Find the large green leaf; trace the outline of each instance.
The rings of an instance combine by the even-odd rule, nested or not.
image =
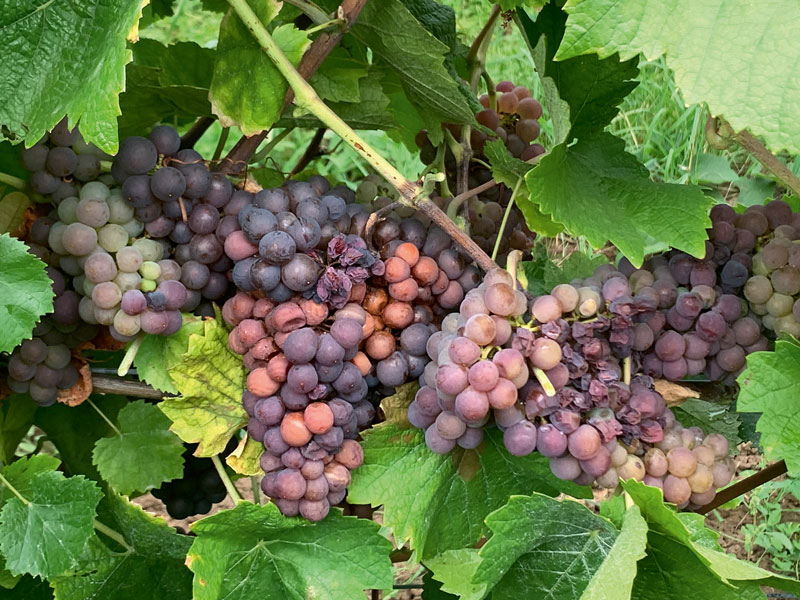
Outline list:
[[[190,334],[188,348],[179,362],[169,369],[169,375],[182,396],[164,399],[158,406],[174,422],[171,428],[183,441],[199,444],[195,454],[199,456],[211,456],[222,452],[233,434],[246,424],[247,416],[241,404],[242,394],[244,390],[244,370],[241,358],[230,351],[227,345],[227,331],[219,319],[205,319],[203,323],[203,334]]]
[[[680,515],[671,507],[664,503],[661,490],[633,480],[629,480],[622,483],[624,489],[639,508],[648,524],[651,533],[664,537],[672,542],[671,546],[676,545],[689,549],[715,577],[730,586],[739,586],[743,591],[743,598],[749,598],[747,588],[768,585],[795,593],[800,590],[800,581],[776,575],[749,562],[738,560],[735,556],[726,553],[717,545],[708,542],[717,535],[705,529],[703,522],[703,517],[699,515]],[[648,555],[652,556],[657,553],[657,548],[653,552],[648,547]]]
[[[665,53],[668,65],[675,71],[676,83],[688,103],[707,102],[712,114],[724,116],[737,131],[746,128],[765,138],[768,146],[777,151],[787,149],[793,153],[800,153],[800,74],[796,59],[800,54],[800,40],[795,27],[800,20],[800,5],[794,0],[774,0],[770,2],[736,2],[718,0],[569,0],[565,6],[569,16],[563,41],[556,57],[561,59],[592,52],[604,57],[618,51],[623,60],[641,54],[650,61]]]
[[[156,406],[140,400],[128,404],[118,414],[119,433],[96,441],[93,460],[103,478],[118,492],[128,495],[134,492],[145,492],[160,486],[163,482],[183,477],[183,456],[184,447],[179,438],[169,429],[171,422]]]
[[[47,578],[59,575],[73,568],[84,551],[93,535],[93,523],[96,507],[102,496],[102,492],[93,481],[77,476],[67,478],[61,473],[54,470],[55,465],[51,463],[44,468],[32,468],[25,471],[26,477],[17,477],[13,480],[19,485],[18,491],[22,497],[8,496],[0,513],[0,549],[6,558],[6,568],[13,574],[28,574]],[[26,460],[38,461],[40,457],[34,457]],[[4,475],[10,467],[6,467],[3,471]]]
[[[31,338],[33,328],[42,316],[52,311],[54,295],[50,279],[45,270],[45,264],[38,258],[29,253],[25,244],[7,234],[0,234],[0,306],[0,352],[9,352],[23,340]]]
[[[522,31],[528,44],[544,89],[544,100],[554,126],[555,142],[560,143],[576,137],[581,138],[593,135],[603,130],[617,114],[619,104],[637,85],[635,79],[638,74],[635,58],[621,63],[616,55],[603,60],[593,56],[581,56],[558,61],[553,60],[563,36],[567,15],[560,9],[555,1],[550,1],[537,16],[533,22],[523,10],[518,12]]]
[[[760,590],[749,585],[736,588],[726,584],[705,568],[701,560],[686,546],[665,535],[650,531],[647,537],[647,556],[638,563],[638,569],[631,597],[632,600],[651,600],[655,598],[670,600],[682,600],[689,598],[701,597],[705,600],[763,600],[765,596]]]
[[[142,342],[136,354],[134,361],[138,378],[143,381],[162,391],[177,394],[178,390],[169,375],[168,370],[179,362],[182,356],[188,349],[190,335],[202,333],[203,329],[202,319],[193,315],[184,315],[181,329],[171,336],[147,335]]]
[[[127,552],[114,552],[103,546],[97,545],[88,564],[88,572],[55,578],[52,583],[59,600],[132,600],[137,598],[187,600],[191,597],[191,573],[184,564],[187,552],[191,544],[191,538],[177,533],[160,518],[154,517],[116,494],[105,497],[98,507],[99,520],[121,535],[132,549]]]
[[[231,9],[222,21],[211,86],[209,95],[213,111],[224,126],[237,125],[245,135],[252,135],[270,127],[278,118],[282,112],[288,84],[254,37],[235,12]],[[291,62],[296,65],[310,42],[305,33],[288,24],[279,26],[271,32],[274,40]],[[274,0],[250,0],[249,5],[265,26],[275,18],[281,5]]]
[[[523,180],[517,193],[517,198],[525,199],[529,194],[525,178],[526,174],[533,168],[531,164],[511,156],[503,142],[499,140],[487,142],[484,148],[484,152],[490,162],[493,179],[514,190],[521,178]],[[517,203],[523,214],[527,224],[531,231],[547,237],[554,237],[563,231],[564,226],[556,222],[548,216],[543,214],[535,203],[527,201]]]
[[[481,559],[478,549],[472,548],[464,548],[455,550],[448,550],[425,561],[425,566],[433,573],[433,579],[440,583],[440,589],[443,594],[450,594],[445,598],[453,598],[457,597],[461,600],[471,600],[483,598],[488,590],[485,583],[473,583],[473,578],[477,569],[481,564]],[[423,598],[428,599],[423,593]]]
[[[87,401],[73,408],[60,403],[38,409],[33,423],[47,434],[48,440],[54,444],[57,449],[66,473],[83,475],[100,482],[101,478],[93,462],[92,455],[96,441],[113,433],[111,427],[91,406]],[[129,402],[124,396],[93,396],[92,400],[109,420],[115,421],[117,413]]]
[[[388,111],[389,100],[381,86],[381,72],[371,69],[369,75],[358,80],[358,90],[359,100],[355,102],[329,102],[328,106],[353,129],[373,130],[395,128],[397,124]],[[292,116],[284,116],[276,123],[276,127],[292,127],[315,128],[322,127],[323,123],[311,114],[296,107]]]
[[[369,65],[351,57],[343,47],[335,47],[310,80],[312,86],[320,97],[327,102],[357,102],[361,100],[359,88],[359,81],[367,77]]]
[[[25,139],[29,146],[38,140],[66,114],[72,126],[80,119],[80,130],[86,140],[112,154],[118,147],[116,117],[120,114],[118,96],[124,88],[124,67],[132,55],[126,47],[126,36],[137,22],[141,0],[82,0],[78,2],[40,2],[36,0],[5,2],[0,13],[0,45],[4,50],[0,68],[0,125],[7,127],[11,135]]]
[[[125,91],[120,97],[121,115],[118,121],[121,136],[140,134],[158,121],[170,122],[174,120],[185,121],[212,114],[208,94],[212,77],[215,51],[190,42],[180,42],[166,46],[154,40],[143,39],[134,46],[134,60],[127,67],[128,84]]]
[[[392,424],[383,424],[363,433],[364,464],[354,472],[348,495],[350,502],[384,506],[384,524],[392,529],[398,544],[408,541],[415,554],[424,559],[445,551],[476,543],[488,530],[484,522],[486,515],[505,504],[510,495],[540,492],[554,496],[563,492],[579,497],[586,496],[586,488],[556,479],[550,471],[547,459],[536,453],[525,457],[513,457],[505,450],[499,430],[487,430],[483,444],[476,450],[458,449],[445,456],[432,453],[425,444],[423,431],[413,429],[404,430]]]
[[[563,142],[543,156],[538,166],[525,176],[531,198],[519,198],[522,210],[526,202],[534,202],[543,213],[562,223],[572,235],[584,235],[593,246],[600,247],[610,240],[636,266],[642,263],[648,245],[654,242],[681,249],[695,256],[702,256],[705,252],[706,228],[710,226],[708,212],[711,202],[697,186],[651,182],[648,171],[636,158],[624,151],[624,142],[609,133],[601,133],[570,146]]]
[[[279,598],[327,600],[350,600],[362,596],[367,588],[386,589],[392,587],[392,573],[389,555],[391,543],[379,534],[379,526],[374,522],[353,517],[343,517],[338,509],[333,509],[325,519],[317,523],[311,523],[301,518],[287,518],[282,516],[274,504],[260,505],[240,503],[236,508],[218,513],[194,523],[191,529],[197,536],[189,551],[188,566],[194,573],[194,599],[199,600],[250,600],[254,598]]]
[[[613,587],[622,599],[626,588],[630,590],[636,570],[636,562],[643,556],[647,527],[636,508],[623,526],[626,535],[619,548],[614,552],[619,532],[608,520],[594,514],[582,505],[571,501],[560,501],[538,494],[531,496],[515,496],[503,507],[487,517],[486,521],[494,534],[480,552],[481,562],[473,577],[473,583],[484,585],[500,597],[520,596],[552,599],[581,598],[591,584],[588,598],[603,597],[602,592]]]
[[[769,460],[784,459],[790,473],[800,473],[800,345],[794,340],[777,340],[774,352],[758,352],[747,356],[747,367],[737,379],[740,389],[737,404],[737,411],[761,413],[756,428],[761,434],[760,445]]]
[[[374,55],[392,67],[400,79],[407,96],[423,117],[433,122],[472,123],[474,119],[470,104],[461,92],[458,84],[445,67],[445,58],[450,48],[428,32],[400,0],[383,0],[379,2],[367,2],[351,32],[360,41],[370,47]]]

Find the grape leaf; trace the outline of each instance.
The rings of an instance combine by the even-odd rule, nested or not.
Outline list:
[[[738,589],[724,583],[705,568],[701,560],[686,546],[667,536],[651,531],[647,537],[647,555],[638,563],[636,576],[630,600],[651,600],[655,598],[663,598],[673,600],[696,597],[700,594],[706,600],[750,600],[763,599],[765,595],[748,584]]]
[[[621,482],[624,489],[641,511],[652,533],[663,536],[691,550],[714,575],[730,585],[741,585],[746,588],[752,584],[767,585],[795,593],[800,589],[800,581],[776,575],[753,564],[739,559],[708,543],[708,537],[716,535],[712,532],[707,536],[702,527],[702,517],[698,515],[691,518],[691,523],[679,516],[673,508],[664,503],[661,490],[633,480]]]
[[[518,594],[524,597],[559,598],[580,598],[595,573],[610,555],[618,534],[617,529],[605,519],[594,514],[582,505],[572,501],[560,501],[536,494],[531,496],[512,496],[506,505],[489,515],[486,520],[493,534],[480,551],[481,561],[472,579],[473,584],[482,584],[503,598]],[[630,562],[623,555],[616,566],[617,574],[632,570]]]
[[[125,91],[120,97],[121,115],[118,121],[121,136],[139,134],[158,121],[189,121],[201,116],[211,116],[211,106],[207,96],[212,78],[215,50],[204,48],[193,42],[180,42],[166,46],[154,40],[142,39],[133,47],[133,62],[127,66],[126,74],[129,81]]]
[[[244,371],[241,358],[230,351],[227,346],[227,331],[219,319],[205,319],[203,323],[203,334],[190,334],[187,350],[179,362],[167,370],[181,396],[174,398],[167,398],[157,405],[173,422],[171,429],[184,441],[198,444],[195,456],[212,456],[223,451],[231,435],[246,424],[247,416],[241,403],[244,386]]]
[[[270,127],[280,117],[288,84],[248,29],[231,9],[222,21],[209,95],[213,113],[218,116],[223,126],[237,125],[244,135],[252,135]],[[297,65],[310,41],[305,33],[288,24],[279,26],[271,32],[275,42],[293,64]],[[281,5],[273,0],[256,0],[248,3],[264,25],[270,23],[279,11]]]
[[[384,414],[386,422],[393,423],[404,429],[412,426],[407,417],[408,407],[414,399],[416,394],[420,387],[418,381],[412,381],[403,384],[395,388],[395,393],[382,399],[380,403],[380,407]]]
[[[554,57],[563,37],[567,15],[553,2],[549,2],[532,21],[524,11],[518,11],[522,32],[528,44],[544,90],[543,98],[554,125],[555,143],[561,143],[575,137],[582,138],[594,135],[602,131],[617,115],[619,103],[639,84],[635,79],[639,73],[635,58],[621,63],[616,55],[600,61],[596,56],[582,56],[555,61]]]
[[[599,247],[609,240],[635,265],[642,264],[646,246],[654,241],[683,250],[692,255],[701,256],[705,253],[706,228],[710,226],[708,213],[711,202],[697,186],[650,182],[648,171],[636,158],[624,151],[624,142],[608,133],[602,133],[569,146],[562,143],[543,156],[538,166],[525,176],[531,198],[518,198],[522,211],[527,202],[535,203],[543,213],[562,223],[572,235],[584,235],[593,246]]]
[[[43,315],[52,311],[54,294],[51,281],[45,270],[45,264],[38,258],[27,252],[27,245],[5,233],[0,235],[0,263],[3,267],[0,271],[0,324],[0,352],[9,352],[25,339],[30,339],[35,325]]]
[[[504,143],[498,140],[485,143],[484,152],[489,160],[493,178],[513,190],[522,179],[518,193],[517,198],[529,195],[527,186],[525,182],[525,175],[535,166],[510,155]],[[531,202],[525,202],[517,205],[522,211],[528,226],[534,232],[550,237],[554,236],[563,231],[564,227],[559,223],[554,222],[551,218],[540,211],[537,205]]]
[[[80,474],[97,481],[102,480],[92,460],[92,455],[96,440],[114,433],[111,427],[88,403],[85,402],[77,406],[73,407],[58,403],[52,406],[39,408],[35,415],[34,423],[46,433],[48,438],[56,447],[63,464],[65,472],[69,474]],[[109,420],[114,421],[119,411],[128,404],[127,398],[119,396],[99,395],[92,397],[93,402],[99,407]]]
[[[17,191],[13,191],[0,198],[0,232],[5,233],[14,233],[24,221],[25,210],[33,204],[25,193]]]
[[[231,454],[226,457],[226,463],[237,473],[241,475],[250,476],[263,475],[263,471],[260,466],[260,458],[264,451],[264,447],[263,443],[252,439],[249,435],[245,435],[236,448]]]
[[[736,181],[739,176],[731,167],[729,158],[717,154],[701,153],[697,157],[693,165],[692,176],[693,181],[709,184],[721,184]]]
[[[394,128],[396,124],[388,112],[389,100],[381,86],[381,73],[371,69],[369,76],[360,79],[358,83],[360,100],[356,102],[342,102],[328,103],[329,107],[352,128],[369,130]],[[276,127],[291,127],[314,128],[322,127],[323,123],[311,114],[296,106],[291,117],[284,116],[276,123]]]
[[[460,91],[458,84],[444,66],[445,58],[450,48],[427,31],[400,0],[384,0],[379,3],[368,1],[351,30],[352,35],[371,48],[374,55],[390,65],[400,79],[407,96],[423,118],[431,122],[474,123],[474,117],[470,105]]]
[[[0,402],[0,463],[6,464],[10,463],[20,442],[30,429],[33,423],[33,418],[37,408],[36,404],[31,401],[28,396],[13,394]]]
[[[576,279],[589,277],[599,265],[608,263],[607,259],[603,254],[590,255],[577,251],[571,254],[561,263],[557,264],[545,254],[541,259],[521,263],[527,280],[526,289],[535,295],[548,294],[556,285],[570,282]]]
[[[41,454],[23,457],[4,467],[2,474],[8,482],[18,493],[24,497],[32,494],[31,482],[32,478],[39,473],[55,471],[61,462],[55,457]],[[0,490],[0,507],[9,499],[16,497],[9,487],[4,485]]]
[[[164,392],[177,394],[178,390],[169,376],[168,369],[178,363],[188,347],[190,335],[202,333],[203,329],[202,318],[192,315],[184,314],[182,327],[174,334],[169,336],[151,335],[145,336],[134,359],[134,364],[139,379]]]
[[[761,412],[756,429],[761,435],[759,444],[767,458],[771,460],[784,459],[790,473],[800,473],[800,344],[794,340],[780,339],[776,342],[774,352],[757,352],[747,356],[747,366],[737,379],[740,389],[737,401],[737,410],[741,412]]]
[[[422,591],[421,596],[422,600],[458,600],[459,596],[447,592],[442,589],[442,584],[434,579],[430,570],[429,570],[423,574],[422,581]]]
[[[194,523],[191,529],[197,536],[189,551],[187,564],[194,573],[194,598],[201,600],[224,598],[232,600],[247,600],[260,597],[330,600],[350,600],[363,595],[363,590],[368,588],[387,589],[392,587],[392,573],[389,555],[391,543],[379,534],[379,526],[372,521],[342,516],[340,510],[334,508],[325,519],[317,523],[311,523],[300,518],[283,518],[274,504],[262,505],[241,503],[232,510],[223,511]]]
[[[484,597],[487,591],[487,586],[483,583],[474,583],[473,578],[481,563],[481,559],[478,549],[472,548],[464,548],[453,550],[448,550],[425,561],[425,565],[432,573],[433,579],[441,583],[441,591],[453,598],[457,597],[461,600],[479,600]]]
[[[359,81],[368,75],[368,65],[353,58],[341,47],[336,47],[325,60],[315,74],[311,77],[310,83],[320,97],[327,102],[360,102]]]
[[[581,596],[581,600],[602,600],[615,597],[621,592],[623,597],[627,597],[630,593],[637,570],[637,562],[646,556],[646,540],[648,529],[638,507],[634,506],[624,512],[621,529],[617,538],[610,552],[600,567],[595,573]]]
[[[739,436],[740,420],[736,413],[730,411],[728,406],[695,398],[689,398],[681,404],[671,408],[679,422],[685,427],[700,426],[707,434],[713,432],[723,434],[728,440],[733,448],[742,441]]]
[[[38,140],[66,114],[72,126],[80,119],[80,129],[85,141],[94,143],[106,152],[115,153],[117,149],[116,117],[120,114],[118,96],[124,87],[124,66],[132,58],[125,39],[139,18],[140,0],[85,0],[79,3],[41,3],[34,0],[24,0],[6,5],[0,16],[0,44],[5,50],[0,69],[0,123],[6,127],[11,135],[31,145]]]
[[[578,497],[585,497],[587,489],[555,478],[550,472],[547,459],[537,454],[519,458],[509,455],[503,446],[501,433],[495,429],[488,430],[480,449],[467,451],[458,449],[444,456],[431,452],[424,443],[424,432],[414,429],[403,430],[388,422],[363,432],[364,464],[355,472],[347,495],[352,503],[384,505],[384,525],[391,527],[398,544],[408,541],[415,554],[424,559],[448,550],[475,543],[488,532],[483,520],[491,511],[502,506],[510,495],[539,491],[553,496],[563,492]]]
[[[786,58],[800,56],[800,39],[796,34],[795,24],[800,21],[800,5],[793,0],[779,0],[769,3],[727,2],[723,0],[710,0],[701,4],[688,0],[569,0],[565,8],[569,15],[563,40],[556,57],[560,61],[580,54],[595,53],[602,57],[618,52],[623,60],[641,54],[650,61],[664,54],[675,75],[675,82],[688,104],[707,102],[712,114],[724,116],[737,131],[746,128],[763,138],[774,151],[786,149],[795,154],[800,152],[800,73],[794,60]]]
[[[183,477],[183,445],[178,437],[170,431],[170,420],[154,405],[140,400],[128,404],[118,414],[119,434],[99,439],[96,443],[93,455],[93,461],[101,475],[114,489],[123,494],[129,495],[134,492],[145,492],[158,487],[164,482]],[[141,455],[146,448],[146,457]]]
[[[93,523],[96,507],[102,496],[102,492],[93,481],[77,476],[66,478],[61,472],[40,469],[37,462],[37,467],[26,471],[29,476],[16,481],[26,493],[23,500],[18,497],[8,497],[0,511],[0,549],[6,558],[6,567],[14,575],[26,573],[30,575],[49,578],[61,574],[74,567],[93,534]]]
[[[85,572],[54,578],[53,585],[59,600],[129,600],[133,598],[173,599],[180,600],[191,597],[191,573],[184,564],[186,554],[191,544],[191,538],[177,533],[161,518],[150,515],[116,494],[110,494],[103,499],[98,508],[99,520],[121,534],[132,550],[125,552],[113,552],[107,547],[98,545]]]

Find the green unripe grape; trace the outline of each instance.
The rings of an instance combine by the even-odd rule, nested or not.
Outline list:
[[[101,247],[108,252],[115,253],[127,245],[129,238],[127,231],[121,225],[110,223],[100,228],[98,232],[98,242]]]
[[[77,215],[78,198],[74,197],[64,198],[59,205],[57,210],[59,219],[62,223],[69,224],[73,223],[78,220]]]
[[[144,224],[137,219],[133,218],[128,221],[121,224],[131,238],[134,238],[140,235],[144,230]]]
[[[149,279],[154,281],[158,279],[161,274],[161,268],[159,264],[155,262],[149,261],[144,261],[139,269],[140,273],[144,279]]]
[[[135,242],[131,245],[140,251],[144,261],[157,262],[163,258],[163,247],[159,243],[147,238],[135,240]]]
[[[95,181],[84,184],[81,189],[80,194],[80,199],[91,198],[104,200],[109,197],[110,193],[109,187],[99,181]]]
[[[157,286],[156,281],[149,279],[142,279],[140,286],[140,289],[144,292],[150,292],[155,290]]]

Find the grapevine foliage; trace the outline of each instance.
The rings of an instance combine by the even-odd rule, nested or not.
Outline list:
[[[693,185],[660,182],[609,128],[641,76],[637,61],[665,56],[686,102],[704,102],[736,130],[747,128],[775,151],[800,152],[797,7],[787,0],[770,4],[637,0],[499,0],[475,44],[457,29],[461,14],[435,0],[292,3],[263,0],[202,1],[221,21],[217,40],[163,43],[150,25],[180,17],[168,1],[80,0],[66,3],[23,1],[0,14],[0,163],[0,598],[79,600],[304,598],[347,600],[394,587],[397,556],[426,568],[420,584],[425,600],[522,597],[643,600],[655,597],[762,598],[764,585],[800,594],[800,583],[729,555],[693,509],[708,503],[735,473],[728,450],[748,436],[729,403],[693,396],[674,407],[653,379],[703,375],[740,386],[735,410],[756,414],[762,452],[800,472],[800,251],[800,202],[777,181],[751,178],[732,169],[727,156],[701,152],[689,172]],[[379,171],[338,185],[330,132],[345,127],[320,108],[322,101],[352,129],[380,131],[418,156],[427,169],[405,181],[359,141],[354,150]],[[486,71],[487,44],[503,45],[509,28],[519,30],[535,67],[523,86]],[[271,150],[295,129],[317,129],[316,142],[284,165]],[[192,148],[213,120],[224,128],[213,157]],[[292,93],[290,64],[299,67],[318,97]],[[139,507],[145,492],[164,503],[168,521]],[[485,268],[489,258],[464,249],[467,236],[510,271]],[[287,58],[284,65],[265,52],[266,35]],[[720,184],[735,184],[739,197],[715,198]],[[245,138],[272,129],[258,152]],[[590,486],[619,490],[595,503]],[[148,399],[104,393],[121,386]],[[108,374],[136,369],[109,387]],[[550,260],[572,244],[583,250]]]

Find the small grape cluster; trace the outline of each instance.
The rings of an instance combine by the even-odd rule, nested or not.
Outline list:
[[[182,455],[184,459],[184,466],[183,477],[163,484],[151,492],[153,496],[163,501],[170,516],[175,519],[183,519],[196,515],[206,514],[212,509],[212,504],[220,502],[227,496],[226,488],[210,459],[194,456],[197,444],[184,444],[185,449]],[[231,438],[224,452],[226,455],[234,450],[237,442],[237,438]]]
[[[635,478],[663,488],[667,499],[680,505],[705,503],[733,472],[726,458],[728,447],[715,434],[707,438],[699,431],[683,429],[653,386],[653,378],[643,375],[629,381],[625,371],[632,367],[633,316],[654,314],[656,306],[650,298],[634,298],[624,293],[629,281],[620,273],[607,279],[600,290],[563,284],[529,302],[506,271],[489,271],[480,286],[467,293],[457,312],[444,318],[441,331],[430,336],[426,350],[432,361],[426,367],[419,390],[407,413],[411,424],[425,430],[425,441],[433,452],[448,453],[457,445],[470,449],[480,445],[487,424],[501,428],[505,447],[512,455],[525,456],[536,450],[550,459],[551,470],[557,477],[586,485],[596,482],[603,487],[615,488],[620,478]],[[665,451],[668,468],[661,473],[660,467],[645,468],[642,457],[657,456]],[[677,436],[684,450],[670,443]],[[710,455],[702,448],[691,454],[696,446],[710,447]],[[685,449],[695,458],[685,458]]]
[[[286,516],[301,514],[311,520],[320,520],[326,516],[330,506],[343,501],[350,478],[349,471],[358,467],[362,460],[361,448],[354,440],[360,428],[366,427],[374,416],[374,408],[367,398],[367,386],[358,356],[364,320],[358,317],[364,313],[356,304],[337,311],[327,333],[316,329],[329,318],[327,305],[308,299],[296,299],[277,304],[266,298],[254,299],[251,295],[240,292],[223,306],[223,316],[234,328],[229,336],[229,345],[234,352],[243,355],[249,372],[242,404],[251,418],[247,428],[250,436],[264,443],[265,450],[260,463],[266,474],[261,487]]]
[[[26,340],[11,353],[8,364],[8,376],[5,382],[13,393],[28,393],[34,402],[41,406],[50,406],[56,402],[59,391],[68,389],[77,383],[79,376],[78,368],[72,362],[72,349],[94,337],[98,328],[84,324],[72,324],[59,323],[50,318],[44,318],[34,329],[32,339]]]
[[[468,186],[473,189],[490,181],[492,177],[490,170],[483,165],[488,161],[484,154],[485,143],[494,140],[502,140],[511,155],[525,161],[533,160],[545,153],[545,148],[539,143],[534,142],[540,135],[539,119],[542,115],[542,107],[526,86],[516,86],[510,81],[500,81],[491,94],[484,94],[479,99],[484,108],[475,115],[480,127],[471,129],[470,145],[477,161],[471,161],[469,168]],[[510,249],[529,252],[533,244],[534,235],[527,226],[521,213],[515,205],[509,207],[512,191],[501,184],[468,199],[466,216],[470,233],[475,241],[485,252],[492,254],[497,245],[497,260],[503,265]],[[436,159],[437,150],[429,141],[427,132],[423,131],[417,135],[416,142],[420,149],[421,159],[427,164],[432,164]],[[445,151],[444,161],[449,189],[455,189],[457,167],[455,159],[448,147]],[[460,139],[461,127],[448,123],[446,126],[455,139]],[[499,230],[505,218],[506,223],[504,231]],[[447,199],[440,199],[440,204],[446,205]]]
[[[22,151],[21,156],[24,167],[31,172],[30,184],[34,191],[45,196],[52,196],[56,202],[77,195],[78,184],[94,181],[101,173],[101,161],[111,158],[92,144],[87,144],[81,137],[76,127],[71,130],[65,117],[41,140],[31,147]]]

